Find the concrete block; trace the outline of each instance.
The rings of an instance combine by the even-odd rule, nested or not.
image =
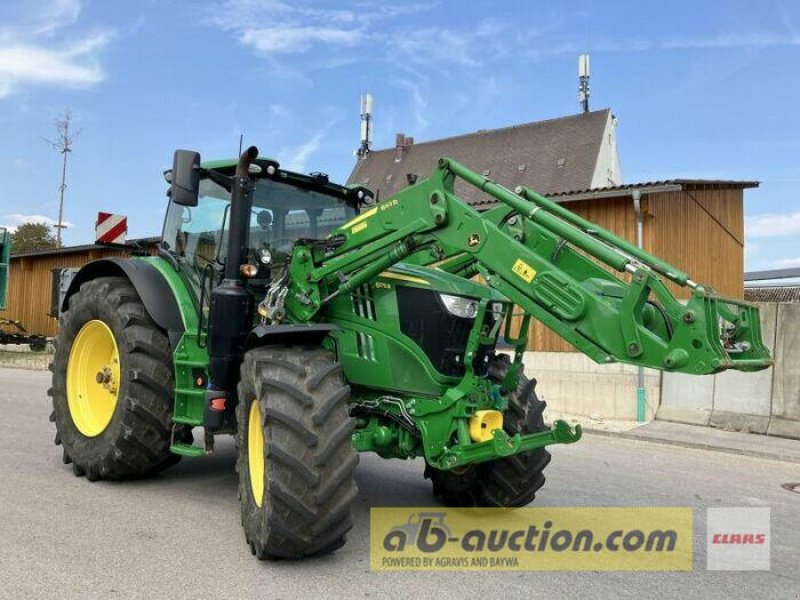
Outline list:
[[[690,410],[710,412],[713,407],[713,400],[715,381],[715,376],[698,376],[679,373],[665,372],[662,377],[661,407],[659,411],[659,419],[662,409],[671,409],[678,410],[678,414],[683,410]]]
[[[602,419],[636,420],[637,415],[637,369],[628,365],[615,364],[599,365],[580,353],[526,352],[523,358],[526,373],[537,378],[540,383],[536,391],[547,403],[553,411]],[[659,405],[661,373],[657,370],[645,369],[645,384],[648,406],[648,418],[652,418],[655,408]]]
[[[774,416],[770,419],[769,425],[767,430],[767,434],[773,436],[782,437],[800,440],[800,420],[786,419]]]
[[[727,371],[717,374],[714,388],[713,403],[713,412],[734,413],[767,417],[771,414],[772,386],[772,368],[757,372],[751,372]],[[774,349],[776,333],[777,305],[766,303],[760,305],[762,336],[767,348]]]
[[[738,413],[719,410],[715,409],[712,411],[709,423],[711,426],[730,431],[734,431],[746,433],[751,433],[766,434],[768,430],[770,419],[768,415],[764,416]]]
[[[657,411],[656,420],[697,425],[708,426],[710,421],[711,413],[711,409],[677,407],[677,406],[668,407],[663,405]]]
[[[800,420],[800,304],[777,304],[779,326],[777,331],[774,349],[775,364],[773,378],[773,399],[772,414],[787,419]]]

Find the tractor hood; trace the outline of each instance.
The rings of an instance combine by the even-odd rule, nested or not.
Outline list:
[[[402,263],[394,266],[379,275],[378,279],[390,283],[397,284],[401,282],[408,286],[434,290],[443,293],[497,301],[506,302],[506,298],[495,290],[479,283],[438,269],[411,265]]]

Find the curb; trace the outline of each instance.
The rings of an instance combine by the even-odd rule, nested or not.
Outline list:
[[[732,447],[690,442],[665,438],[647,437],[625,431],[620,432],[583,428],[585,434],[653,443],[730,454],[800,464],[800,456],[787,455],[783,453],[744,449]]]

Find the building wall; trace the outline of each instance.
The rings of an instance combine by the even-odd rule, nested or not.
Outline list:
[[[623,184],[623,176],[621,171],[617,149],[617,139],[616,135],[617,121],[615,117],[609,112],[595,168],[590,187],[597,188],[616,186]]]
[[[10,264],[8,301],[5,310],[0,310],[0,318],[11,319],[21,321],[30,333],[54,336],[57,332],[57,320],[49,316],[51,305],[51,270],[57,268],[80,267],[88,262],[104,257],[127,256],[127,251],[107,248],[94,248],[76,252],[56,252],[48,254],[18,257],[12,257]]]
[[[800,304],[776,303],[759,303],[763,341],[775,361],[775,366],[755,373],[729,371],[700,377],[673,373],[663,373],[661,403],[657,415],[657,419],[677,422],[713,426],[725,429],[752,432],[800,439]]]
[[[688,272],[695,281],[713,286],[722,295],[739,299],[744,298],[744,234],[743,189],[704,189],[656,194],[647,199],[647,214],[644,227],[646,250]],[[670,290],[681,298],[689,297],[686,290],[670,283]]]

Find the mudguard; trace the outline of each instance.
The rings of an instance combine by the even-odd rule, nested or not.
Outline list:
[[[156,268],[144,261],[118,258],[106,258],[90,262],[83,266],[73,279],[66,293],[61,308],[62,312],[68,308],[69,299],[86,281],[105,276],[122,276],[127,278],[137,291],[149,315],[158,326],[167,331],[170,342],[174,347],[184,331],[184,325],[177,302],[168,283]]]

